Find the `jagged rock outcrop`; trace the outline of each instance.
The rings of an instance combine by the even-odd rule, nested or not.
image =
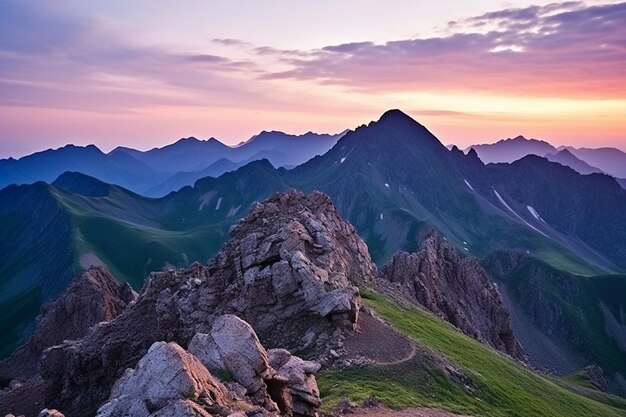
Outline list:
[[[258,369],[259,363],[245,359],[230,363],[229,369],[237,382],[223,383],[212,374],[197,357],[174,342],[155,342],[134,369],[128,369],[115,384],[108,401],[101,406],[96,417],[163,417],[168,416],[187,417],[207,417],[215,415],[228,416],[278,416],[315,417],[321,403],[314,373],[319,370],[320,365],[314,362],[304,361],[283,349],[270,350],[269,358],[278,369],[274,370],[268,362],[268,354],[260,344],[251,345],[244,339],[249,336],[258,341],[255,334],[247,323],[230,316],[214,331],[214,336],[233,340],[242,335],[242,325],[248,326],[243,332],[245,348],[239,350],[242,355],[248,358],[263,354],[263,377],[258,381],[271,396],[268,401],[260,404],[254,396],[260,389],[249,395],[241,395],[237,389],[238,383],[250,381],[250,375]],[[235,351],[235,347],[221,349],[216,346],[202,345],[199,353],[206,358],[205,348],[218,348],[211,360],[221,356],[221,367],[225,362],[237,360],[229,354]],[[232,333],[221,325],[226,323],[235,324]],[[275,384],[278,380],[284,389],[277,391]]]
[[[218,410],[224,408],[228,401],[228,394],[225,388],[217,381],[213,377],[197,358],[173,342],[155,342],[134,369],[130,369],[117,381],[112,390],[110,400],[99,409],[97,417],[116,417],[134,409],[132,416],[147,416],[180,400],[192,400],[207,407],[212,407]]]
[[[214,326],[210,334],[195,334],[187,349],[193,354],[211,371],[226,371],[235,381],[246,389],[246,393],[253,403],[263,406],[266,410],[305,416],[314,416],[321,404],[318,387],[314,376],[320,369],[320,363],[302,360],[285,349],[272,349],[268,352],[260,343],[254,331],[248,323],[233,315],[224,315],[215,320]]]
[[[44,349],[61,343],[65,340],[73,340],[78,339],[85,335],[90,328],[98,323],[112,320],[120,314],[126,307],[130,303],[136,299],[137,295],[127,283],[119,284],[104,267],[92,267],[75,279],[66,291],[58,298],[43,306],[41,313],[37,320],[36,330],[28,343],[18,350],[9,358],[0,363],[0,374],[7,376],[24,379],[36,373],[39,356]]]
[[[513,332],[510,315],[495,285],[490,282],[485,271],[474,258],[461,258],[453,246],[436,234],[431,233],[425,239],[419,252],[410,254],[402,252],[395,255],[381,270],[381,278],[397,285],[406,297],[417,302],[429,310],[458,328],[466,334],[518,359],[523,359],[522,349]]]
[[[254,205],[249,214],[231,228],[231,238],[207,266],[196,264],[187,270],[152,273],[137,301],[113,321],[95,326],[81,341],[67,342],[46,350],[42,358],[42,375],[51,388],[48,393],[48,403],[73,416],[88,415],[107,398],[114,383],[128,367],[132,369],[155,341],[174,341],[185,348],[196,333],[209,334],[217,317],[227,314],[235,314],[248,322],[255,330],[264,344],[269,347],[281,347],[298,350],[316,347],[316,341],[321,334],[330,342],[318,346],[329,352],[333,347],[332,333],[353,331],[356,322],[360,301],[358,290],[352,283],[373,283],[376,279],[376,269],[370,259],[366,246],[349,224],[341,219],[328,197],[318,192],[307,195],[294,191],[274,195],[264,203]]]

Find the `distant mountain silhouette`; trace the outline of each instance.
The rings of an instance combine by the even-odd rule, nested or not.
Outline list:
[[[618,178],[626,178],[626,153],[618,149],[609,147],[592,149],[593,148],[582,148],[566,147],[570,152],[578,158],[586,162],[591,165],[600,169],[608,174]]]
[[[466,154],[471,148],[475,150],[480,158],[485,164],[506,162],[510,163],[529,155],[533,155],[545,157],[550,160],[572,168],[581,174],[600,173],[605,173],[616,178],[619,184],[624,187],[626,175],[626,154],[617,148],[576,148],[569,146],[562,146],[557,149],[547,142],[535,139],[527,139],[522,136],[518,136],[512,139],[501,140],[492,144],[473,145],[465,149]]]
[[[192,137],[181,139],[172,144],[145,152],[121,146],[106,154],[92,144],[85,147],[70,145],[54,150],[39,152],[16,160],[12,158],[0,160],[0,189],[11,184],[29,184],[39,181],[51,182],[65,171],[79,172],[148,196],[160,197],[187,185],[192,185],[197,179],[207,176],[218,176],[255,160],[268,159],[274,166],[290,168],[303,163],[315,156],[323,154],[333,146],[343,133],[338,135],[316,134],[311,132],[298,136],[275,131],[269,132],[264,131],[235,147],[230,147],[213,138],[206,140],[200,140]]]
[[[561,150],[556,153],[547,154],[545,158],[553,162],[556,162],[569,167],[582,174],[601,173],[605,173],[600,169],[592,166],[582,160],[578,158],[573,154],[566,148]]]
[[[139,160],[126,153],[106,154],[94,145],[82,146],[68,145],[58,149],[42,151],[16,160],[12,158],[0,160],[0,189],[10,184],[28,184],[40,181],[51,182],[64,172],[69,171],[80,172],[97,178],[108,183],[116,184],[129,189],[140,190],[147,182],[159,182],[165,180],[166,175],[155,170]]]
[[[485,163],[513,162],[527,155],[532,154],[539,156],[543,156],[549,153],[554,153],[558,150],[547,142],[535,139],[528,139],[521,135],[514,138],[504,139],[492,144],[487,144],[473,145],[465,149],[466,154],[472,147],[477,153],[480,159]]]

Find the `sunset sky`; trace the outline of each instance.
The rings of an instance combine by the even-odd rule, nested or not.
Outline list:
[[[562,144],[593,147],[612,146],[626,150],[626,3],[521,1],[305,0],[293,1],[263,0],[107,1],[61,0],[47,3],[34,0],[0,0],[0,157],[19,156],[68,143],[95,144],[106,152],[119,145],[147,149],[172,142],[181,137],[216,138],[233,145],[263,130],[280,130],[292,133],[311,131],[335,133],[376,119],[388,108],[400,108],[418,120],[447,144],[467,145],[494,141],[520,134]]]

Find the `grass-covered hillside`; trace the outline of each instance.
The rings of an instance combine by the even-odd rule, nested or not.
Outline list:
[[[383,296],[369,292],[364,294],[365,303],[390,322],[398,330],[420,344],[444,355],[468,377],[467,386],[453,382],[438,368],[418,359],[394,365],[383,365],[325,371],[318,378],[325,406],[329,410],[345,397],[358,402],[372,396],[376,397],[385,405],[392,408],[403,408],[419,406],[435,407],[466,415],[502,417],[599,417],[626,416],[626,401],[576,384],[571,380],[551,378],[537,374],[490,348],[462,334],[444,322],[430,314],[415,308],[406,308]]]

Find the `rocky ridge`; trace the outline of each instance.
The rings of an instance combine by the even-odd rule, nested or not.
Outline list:
[[[510,315],[496,286],[490,282],[485,271],[474,258],[461,258],[455,248],[436,233],[429,233],[423,241],[421,250],[412,254],[401,252],[395,255],[381,270],[381,279],[393,283],[405,297],[416,302],[456,327],[464,333],[518,359],[523,359],[522,349],[513,332]]]
[[[291,191],[272,197],[262,204],[256,204],[248,215],[231,228],[231,238],[217,255],[205,266],[197,264],[186,270],[173,270],[151,274],[138,299],[113,321],[96,325],[80,341],[68,341],[46,350],[42,358],[42,376],[50,386],[46,403],[72,415],[86,415],[108,397],[115,382],[127,368],[134,368],[155,341],[175,342],[185,349],[197,333],[209,334],[220,316],[233,313],[248,322],[265,345],[271,348],[286,348],[293,351],[312,350],[320,358],[329,357],[336,337],[343,332],[352,332],[357,321],[360,302],[358,289],[351,283],[373,283],[376,279],[376,269],[370,260],[366,245],[356,234],[353,227],[340,218],[328,197],[316,192],[306,195]]]

